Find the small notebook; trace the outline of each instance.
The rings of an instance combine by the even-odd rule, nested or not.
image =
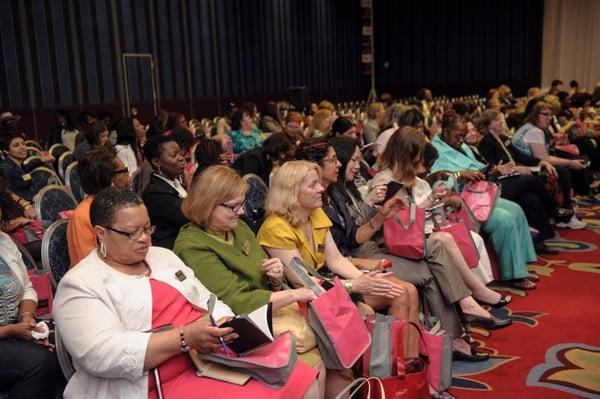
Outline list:
[[[193,362],[197,369],[196,373],[198,377],[205,377],[231,383],[242,386],[246,384],[251,377],[251,376],[245,373],[201,358],[196,350],[190,350],[189,354]]]
[[[227,345],[238,354],[243,355],[255,349],[273,341],[272,324],[272,305],[269,303],[246,315],[239,315],[222,325],[221,327],[231,327],[240,336]]]

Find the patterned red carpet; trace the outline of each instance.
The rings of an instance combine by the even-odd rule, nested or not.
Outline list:
[[[508,328],[491,332],[483,329],[473,329],[473,338],[485,341],[484,347],[492,355],[488,361],[480,363],[453,362],[454,379],[451,393],[460,399],[491,398],[532,398],[539,399],[600,398],[600,195],[595,198],[582,201],[578,214],[590,224],[587,229],[578,231],[558,230],[559,237],[552,241],[553,246],[561,250],[560,256],[546,256],[529,268],[542,276],[537,290],[529,291],[509,290],[513,297],[513,302],[504,309],[494,310],[494,315],[513,318],[513,325]]]

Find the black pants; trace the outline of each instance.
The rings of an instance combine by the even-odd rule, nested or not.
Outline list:
[[[56,355],[45,347],[33,343],[15,339],[2,339],[0,343],[0,392],[9,391],[9,399],[35,399],[54,398],[55,389],[60,379],[60,371]]]
[[[549,218],[555,215],[556,209],[555,202],[545,189],[541,181],[535,175],[523,175],[504,179],[500,181],[502,198],[513,201],[519,204],[523,210],[527,218],[529,225],[540,231],[537,240],[543,240],[554,237],[554,230],[550,223]]]

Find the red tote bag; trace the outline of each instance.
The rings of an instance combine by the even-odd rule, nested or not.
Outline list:
[[[418,208],[414,202],[409,198],[409,207],[398,210],[392,217],[386,219],[384,223],[384,244],[388,253],[404,258],[420,260],[426,257],[425,221],[426,217],[424,208]]]
[[[51,286],[51,282],[49,272],[44,272],[33,269],[28,269],[28,275],[33,287],[37,294],[38,298],[38,304],[36,312],[36,317],[39,317],[52,314],[52,309],[53,295]]]
[[[461,197],[471,210],[477,220],[481,223],[486,223],[494,209],[496,201],[500,196],[500,187],[494,183],[482,180],[477,182],[470,182],[466,184],[461,194]]]

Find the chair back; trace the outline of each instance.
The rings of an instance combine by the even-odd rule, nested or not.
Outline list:
[[[58,161],[58,174],[64,182],[65,178],[65,173],[66,167],[74,161],[73,154],[71,151],[67,151],[63,153],[62,153]]]
[[[62,185],[62,182],[56,173],[51,169],[45,166],[41,166],[34,169],[30,172],[32,179],[32,185],[34,192],[38,193],[42,189],[48,185]]]
[[[41,158],[41,156],[37,155],[29,155],[23,162],[21,166],[24,171],[29,172],[41,166],[45,166]]]
[[[27,145],[27,148],[28,156],[37,156],[41,157],[42,155],[42,151],[37,147]]]
[[[75,199],[79,203],[85,198],[85,194],[81,186],[81,181],[79,177],[77,169],[78,161],[74,161],[67,166],[65,170],[65,184]]]
[[[258,231],[264,220],[265,208],[265,204],[268,188],[264,181],[257,174],[247,174],[243,176],[243,180],[247,183],[249,187],[245,199],[246,200],[245,213],[242,218],[255,233]]]
[[[76,371],[73,365],[72,359],[60,337],[59,329],[55,327],[55,349],[61,370],[67,382]]]
[[[67,229],[68,219],[60,219],[52,223],[47,229],[42,240],[42,262],[44,269],[49,270],[53,286],[56,287],[60,280],[69,269],[70,261],[67,242]]]
[[[58,168],[58,159],[59,161],[61,155],[66,152],[70,150],[69,149],[68,147],[60,143],[56,143],[51,146],[48,151],[50,155],[52,155],[55,159],[54,163],[53,164],[54,169],[57,170]]]
[[[53,222],[61,218],[60,216],[60,212],[68,210],[72,210],[76,208],[77,202],[73,196],[62,186],[56,185],[48,185],[40,190],[34,197],[33,201],[35,209],[39,219],[43,221]],[[44,239],[47,233],[47,231],[44,235]]]
[[[42,145],[36,141],[29,139],[31,140],[26,140],[25,143],[27,147],[34,147],[38,149],[39,151],[43,151],[44,149]]]
[[[27,248],[20,242],[18,240],[12,239],[12,240],[15,244],[20,252],[22,256],[22,259],[24,263],[28,270],[32,269],[41,270],[40,268]]]

